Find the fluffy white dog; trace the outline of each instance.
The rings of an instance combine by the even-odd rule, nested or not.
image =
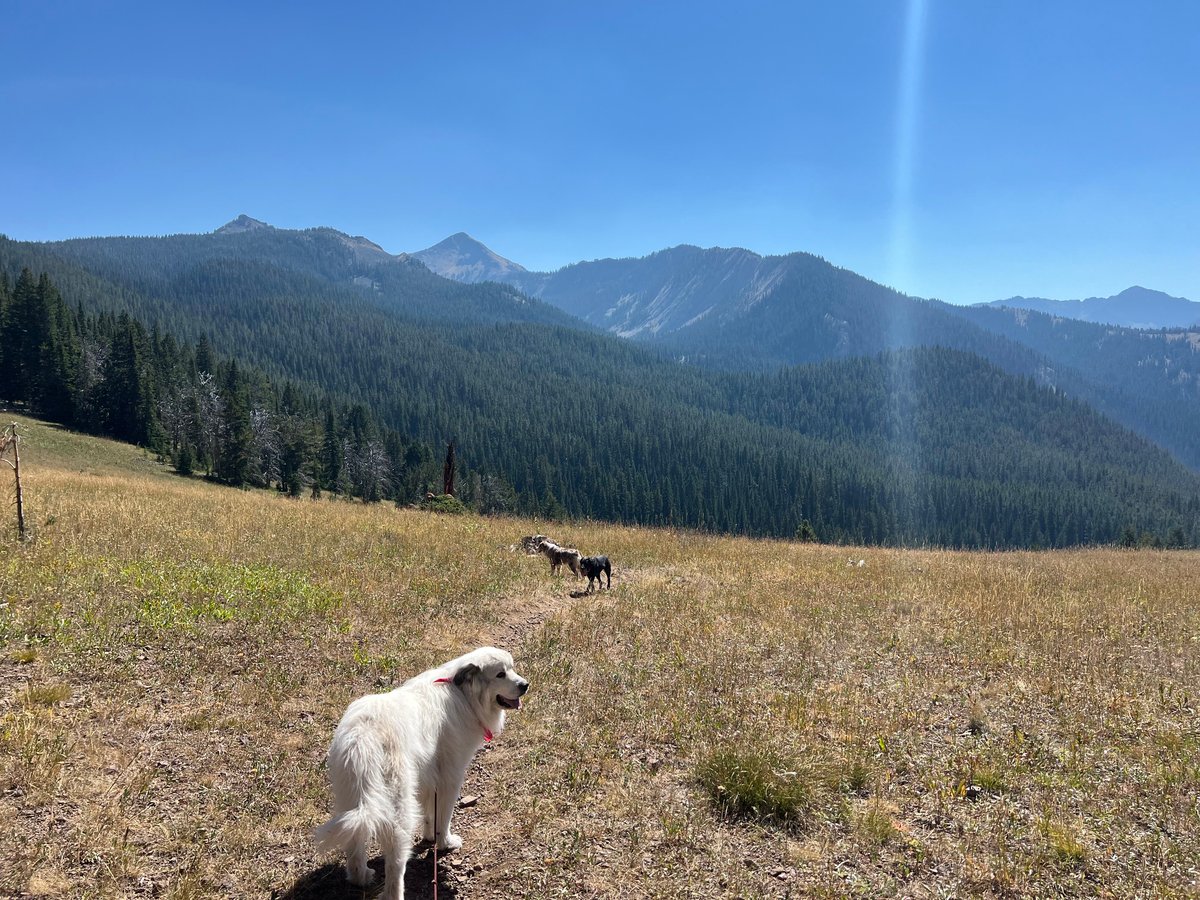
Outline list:
[[[335,815],[316,831],[316,844],[323,849],[342,849],[347,855],[346,870],[349,881],[365,887],[373,875],[367,864],[369,843],[377,840],[385,857],[384,898],[402,898],[404,876],[411,845],[418,832],[447,850],[460,848],[463,840],[450,832],[450,822],[470,761],[481,746],[503,730],[506,710],[518,709],[530,683],[515,672],[510,653],[485,646],[414,677],[389,693],[369,695],[352,702],[336,729],[328,755],[328,767],[333,790]]]

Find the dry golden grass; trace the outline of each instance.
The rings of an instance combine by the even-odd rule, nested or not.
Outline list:
[[[481,801],[458,814],[467,847],[440,863],[441,897],[988,896],[1194,896],[1200,889],[1200,553],[1100,550],[1018,555],[854,549],[864,567],[846,565],[850,550],[591,524],[566,525],[456,517],[338,502],[294,501],[176,478],[128,448],[31,424],[23,456],[34,543],[0,539],[0,896],[355,896],[308,839],[329,806],[322,756],[347,701],[485,641],[509,647],[533,685],[527,706],[473,766],[466,789]],[[541,530],[616,563],[613,592],[573,599],[580,583],[550,576],[543,559],[508,552],[519,536]],[[428,897],[428,858],[410,868],[410,895]],[[772,815],[755,793],[792,803],[786,815]]]

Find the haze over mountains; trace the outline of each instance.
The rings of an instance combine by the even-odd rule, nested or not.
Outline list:
[[[975,353],[1011,373],[1029,376],[1085,401],[1169,449],[1193,467],[1200,467],[1200,333],[1134,330],[1075,321],[1001,305],[966,307],[909,297],[805,252],[765,258],[744,249],[675,247],[640,258],[580,262],[551,273],[527,272],[506,260],[497,266],[495,253],[464,235],[457,235],[453,247],[432,259],[447,265],[446,273],[465,270],[506,283],[611,333],[659,347],[694,364],[725,370],[771,370],[781,366],[853,357],[918,346],[944,346]],[[1136,292],[1124,302],[1135,302],[1142,294]]]
[[[1081,300],[1054,300],[1042,298],[1013,297],[1006,300],[993,301],[987,305],[1029,310],[1088,322],[1112,324],[1141,329],[1172,328],[1187,328],[1200,325],[1200,303],[1134,285],[1116,295],[1104,298],[1095,297]]]
[[[1200,480],[1142,437],[1166,447],[1194,468],[1200,461],[1197,336],[1126,331],[1007,309],[961,308],[910,298],[805,253],[763,258],[748,251],[678,247],[640,259],[576,264],[554,273],[530,273],[461,235],[420,254],[389,254],[372,241],[326,228],[287,231],[242,216],[213,233],[152,238],[93,238],[40,244],[0,240],[0,268],[12,275],[24,266],[50,274],[68,302],[91,312],[127,312],[186,341],[208,335],[215,349],[279,377],[369,405],[383,423],[433,445],[457,437],[465,465],[507,478],[525,510],[564,508],[571,514],[760,534],[790,534],[807,518],[825,539],[966,546],[1049,546],[1113,539],[1124,524],[1161,534],[1170,526],[1200,538]],[[459,274],[458,282],[431,273],[421,256]]]

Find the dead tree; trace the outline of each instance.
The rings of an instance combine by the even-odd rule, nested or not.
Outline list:
[[[453,440],[449,443],[443,473],[444,489],[443,493],[446,495],[453,495],[454,491],[456,474],[455,443]]]
[[[18,423],[12,422],[0,435],[0,458],[13,469],[15,480],[15,500],[19,538],[24,541],[28,536],[24,515],[22,488],[20,478],[20,471]],[[4,459],[4,455],[11,449],[12,459]]]

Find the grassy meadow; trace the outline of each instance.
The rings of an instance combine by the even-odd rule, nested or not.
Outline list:
[[[1108,550],[996,554],[815,546],[603,525],[450,516],[333,500],[294,500],[177,477],[138,450],[22,419],[25,501],[35,540],[17,543],[7,465],[0,473],[0,896],[354,898],[333,858],[315,853],[309,835],[328,813],[323,753],[346,703],[484,642],[509,648],[533,685],[525,707],[474,763],[464,790],[479,800],[456,816],[466,847],[437,863],[440,898],[721,897],[1200,897],[1200,553]],[[521,536],[537,532],[614,560],[613,591],[585,597],[574,578],[552,577],[544,560],[509,549]],[[432,897],[433,859],[422,850],[409,867],[408,896]]]

